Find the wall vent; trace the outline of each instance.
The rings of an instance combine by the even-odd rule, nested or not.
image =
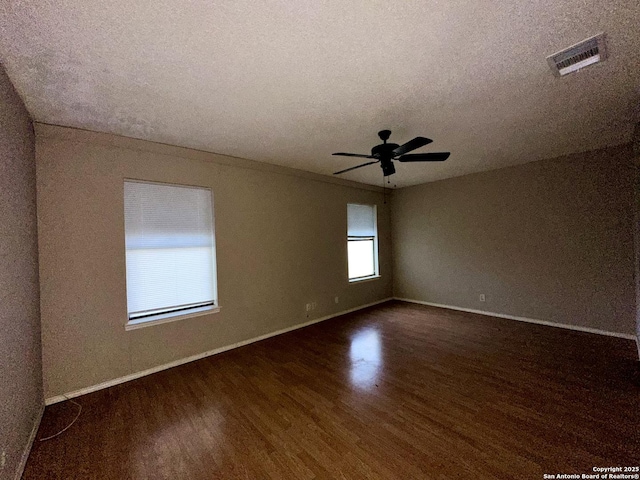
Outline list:
[[[547,57],[547,60],[552,71],[556,76],[560,77],[579,70],[593,64],[604,61],[607,56],[604,33],[601,33]]]

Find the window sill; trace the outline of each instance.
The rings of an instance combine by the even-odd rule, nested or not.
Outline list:
[[[376,280],[382,277],[379,274],[377,275],[373,275],[373,276],[358,278],[348,280],[350,284],[366,282]]]
[[[218,313],[222,307],[216,306],[209,306],[207,307],[202,307],[188,313],[167,313],[143,319],[131,320],[125,325],[125,330],[128,331],[181,320],[211,314]]]

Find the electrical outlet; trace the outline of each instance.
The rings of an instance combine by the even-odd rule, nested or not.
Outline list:
[[[6,464],[7,459],[6,457],[6,453],[7,452],[3,451],[2,452],[0,455],[0,470],[3,470]]]
[[[312,310],[312,305],[311,303],[307,303],[306,306],[306,311],[308,312]]]
[[[339,302],[339,297],[337,296],[335,296],[334,300],[337,305]]]
[[[480,294],[479,297],[480,302],[486,302],[486,298],[485,294]]]
[[[317,308],[317,304],[316,302],[312,302],[312,304],[310,305],[312,305],[311,309],[314,310]]]

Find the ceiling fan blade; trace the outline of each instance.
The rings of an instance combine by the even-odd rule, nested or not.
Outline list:
[[[433,142],[431,139],[423,137],[417,137],[393,150],[394,156],[404,155],[405,154],[416,149],[426,145]]]
[[[450,152],[434,152],[436,153],[414,154],[404,155],[396,159],[401,162],[427,162],[444,161],[450,156]]]
[[[372,161],[374,162],[369,162],[356,166],[345,169],[334,173],[334,175],[342,174],[343,173],[356,169],[369,165],[374,164],[379,162],[377,161]]]
[[[331,155],[338,156],[356,157],[363,158],[375,158],[370,155],[360,154],[347,153],[339,152],[338,153],[334,153]]]

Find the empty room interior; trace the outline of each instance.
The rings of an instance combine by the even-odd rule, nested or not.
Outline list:
[[[0,479],[445,479],[640,478],[640,4],[637,0],[508,2],[403,2],[181,1],[5,0],[0,11]]]

